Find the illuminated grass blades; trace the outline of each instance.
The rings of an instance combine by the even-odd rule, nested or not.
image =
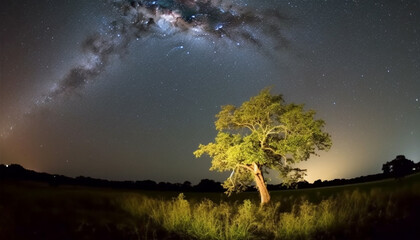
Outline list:
[[[263,207],[259,206],[258,192],[247,192],[227,197],[221,193],[189,192],[180,195],[174,192],[144,191],[67,186],[54,187],[31,183],[15,183],[0,182],[0,211],[3,215],[0,219],[0,239],[38,239],[42,236],[46,239],[214,239],[402,239],[413,239],[420,234],[418,224],[420,193],[420,174],[414,174],[398,180],[388,179],[376,182],[334,187],[277,191],[272,191],[272,202]]]
[[[380,189],[373,188],[369,191],[361,191],[357,189],[352,191],[346,191],[339,195],[335,195],[316,203],[312,202],[305,198],[295,199],[290,209],[282,206],[280,202],[273,202],[262,208],[249,200],[245,200],[241,203],[227,203],[222,201],[218,204],[206,199],[199,202],[187,201],[182,193],[172,200],[157,200],[145,197],[130,197],[122,200],[124,208],[132,214],[143,218],[150,218],[153,222],[166,230],[186,239],[300,239],[331,238],[348,234],[355,238],[366,231],[370,231],[371,223],[376,223],[392,221],[398,218],[402,219],[405,212],[410,211],[409,207],[414,205],[404,206],[404,203],[420,197],[419,193],[415,188],[420,187],[418,183],[409,187],[404,187],[391,194],[385,192]]]

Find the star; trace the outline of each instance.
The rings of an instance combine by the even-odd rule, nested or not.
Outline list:
[[[360,1],[355,4],[345,1],[230,1],[141,1],[114,0],[98,4],[91,1],[55,1],[50,5],[30,4],[30,0],[15,0],[17,4],[3,4],[0,39],[3,45],[0,61],[1,69],[0,86],[0,164],[5,156],[24,165],[77,175],[85,168],[85,175],[122,179],[149,179],[163,181],[198,181],[205,177],[222,180],[222,176],[208,171],[209,162],[196,160],[191,153],[200,143],[207,142],[214,137],[214,120],[221,107],[230,104],[237,106],[256,94],[263,88],[271,86],[274,93],[282,94],[287,103],[303,104],[306,109],[315,111],[317,118],[322,119],[333,137],[333,149],[317,158],[308,160],[308,180],[344,178],[379,172],[384,159],[390,159],[397,153],[418,161],[420,136],[411,132],[418,128],[420,104],[419,60],[420,26],[415,20],[417,16],[411,1],[393,3]],[[116,158],[121,163],[117,170],[114,166]],[[347,151],[354,148],[350,157]]]

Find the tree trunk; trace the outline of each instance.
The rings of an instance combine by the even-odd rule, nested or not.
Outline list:
[[[270,201],[270,196],[265,183],[264,180],[262,173],[257,164],[253,163],[253,172],[255,180],[258,190],[260,194],[261,200],[261,206],[262,206],[269,203]]]

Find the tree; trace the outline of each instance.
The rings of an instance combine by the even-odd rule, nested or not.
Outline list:
[[[386,162],[386,163],[382,165],[382,170],[384,174],[385,175],[389,176],[391,173],[391,166],[390,162]]]
[[[387,162],[383,164],[382,169],[385,175],[390,175],[396,178],[400,178],[404,176],[413,172],[416,166],[414,162],[411,160],[406,159],[404,155],[397,155],[395,159],[389,162]]]
[[[235,191],[239,192],[244,190],[254,181],[259,192],[262,206],[271,200],[263,174],[270,169],[276,170],[279,174],[283,184],[290,186],[291,184],[302,180],[306,170],[295,168],[293,164],[306,160],[318,150],[328,150],[331,146],[331,139],[329,134],[323,131],[324,121],[314,119],[315,111],[304,111],[303,105],[286,104],[281,95],[272,95],[269,89],[264,89],[256,96],[245,102],[239,107],[228,105],[222,106],[221,110],[216,116],[215,126],[218,131],[215,141],[204,145],[200,144],[194,154],[197,158],[207,153],[212,159],[212,165],[210,170],[225,171],[231,171],[230,175],[223,185],[228,195]]]

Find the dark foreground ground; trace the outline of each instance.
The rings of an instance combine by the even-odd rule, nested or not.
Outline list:
[[[398,180],[387,180],[362,184],[323,188],[272,192],[272,205],[263,210],[258,208],[258,193],[243,193],[229,198],[219,193],[186,193],[185,198],[179,197],[177,192],[135,191],[68,186],[51,186],[42,183],[11,181],[0,181],[0,239],[184,239],[304,239],[308,238],[323,239],[420,239],[420,173]],[[204,198],[211,200],[203,203]]]

